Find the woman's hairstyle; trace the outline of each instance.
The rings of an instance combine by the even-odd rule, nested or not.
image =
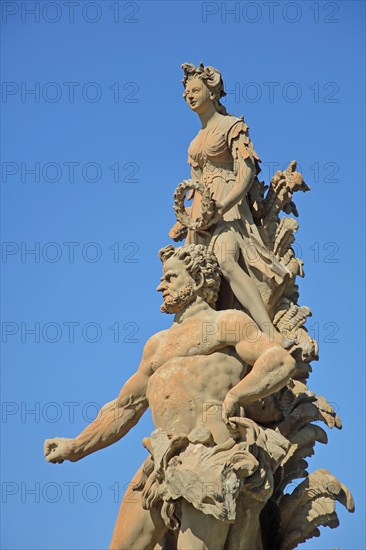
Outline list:
[[[181,65],[184,75],[182,82],[185,88],[187,83],[190,79],[197,78],[202,80],[211,93],[216,109],[221,114],[226,115],[228,114],[225,107],[220,103],[220,99],[226,95],[223,80],[220,72],[213,67],[209,66],[204,67],[203,63],[200,63],[198,67],[196,67],[190,63],[184,63]],[[183,94],[184,99],[186,99],[186,91]]]
[[[175,257],[183,262],[188,272],[198,285],[203,279],[203,284],[199,291],[199,295],[213,308],[215,308],[221,281],[220,270],[215,254],[207,250],[207,246],[196,244],[190,244],[184,246],[175,248],[173,245],[169,245],[159,250],[159,257],[163,263],[172,257]]]

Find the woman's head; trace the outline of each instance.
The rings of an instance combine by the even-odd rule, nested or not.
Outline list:
[[[184,77],[182,81],[185,89],[183,96],[193,111],[199,111],[204,104],[209,101],[213,103],[217,111],[222,114],[227,114],[225,107],[220,102],[221,97],[225,97],[224,85],[221,73],[216,69],[210,66],[204,67],[203,62],[197,67],[189,63],[183,63],[182,68],[184,72]]]

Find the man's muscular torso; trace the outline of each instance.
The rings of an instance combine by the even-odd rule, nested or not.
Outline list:
[[[154,336],[154,352],[151,359],[151,368],[153,372],[148,382],[147,396],[155,426],[163,429],[169,433],[189,433],[194,427],[203,426],[210,429],[217,443],[224,441],[229,437],[227,429],[221,418],[221,405],[228,391],[245,376],[248,366],[240,359],[233,346],[223,341],[224,332],[233,329],[239,331],[238,323],[231,323],[227,314],[211,310],[210,316],[205,318],[205,323],[202,323],[202,318],[191,317]]]

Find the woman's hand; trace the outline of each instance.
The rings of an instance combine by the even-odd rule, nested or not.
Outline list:
[[[217,213],[222,216],[225,212],[224,208],[224,204],[218,201],[217,200],[215,204],[217,211]]]
[[[216,201],[215,204],[216,211],[213,217],[210,221],[210,227],[215,225],[220,222],[223,218],[224,213],[224,205],[220,202]]]

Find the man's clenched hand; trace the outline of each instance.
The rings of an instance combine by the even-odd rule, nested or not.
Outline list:
[[[47,462],[62,464],[64,460],[76,461],[74,450],[74,444],[75,440],[70,438],[54,438],[45,440],[44,447],[44,454]]]

